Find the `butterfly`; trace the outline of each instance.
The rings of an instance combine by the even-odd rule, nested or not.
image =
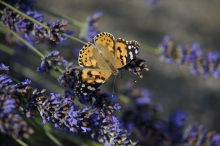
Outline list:
[[[97,35],[93,38],[93,43],[91,42],[86,43],[83,47],[79,52],[78,62],[81,68],[81,69],[76,76],[77,78],[76,84],[74,88],[75,95],[76,97],[80,97],[88,95],[90,93],[95,90],[109,78],[112,74],[116,75],[120,72],[118,70],[126,65],[138,54],[139,54],[139,48],[140,46],[138,42],[133,40],[131,41],[127,41],[123,39],[119,38],[115,40],[114,36],[113,35],[109,33],[104,32]]]

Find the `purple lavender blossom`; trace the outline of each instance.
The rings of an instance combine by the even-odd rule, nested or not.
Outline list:
[[[27,33],[31,32],[33,30],[34,24],[34,23],[29,20],[26,19],[22,16],[20,16],[16,19],[18,19],[16,24],[20,32],[21,31]],[[27,15],[42,23],[44,18],[44,16],[43,15],[38,13],[35,11],[27,11],[26,14]]]
[[[208,69],[207,69],[209,72],[213,74],[214,78],[220,78],[220,53],[218,52],[209,52],[207,56],[207,65]]]
[[[59,43],[67,39],[65,36],[62,36],[62,32],[63,33],[70,35],[73,34],[73,31],[68,30],[66,27],[68,22],[65,20],[55,20],[57,21],[52,22],[54,21],[49,21],[47,24],[47,25],[50,29],[50,33],[51,34],[47,35],[50,39],[51,40],[57,43]],[[45,36],[45,35],[46,34],[42,35]]]
[[[153,93],[149,92],[150,91],[144,88],[143,88],[141,89],[140,90],[140,98],[139,96],[136,100],[136,104],[141,106],[146,105],[150,103],[151,103],[152,95],[152,94]]]
[[[34,4],[35,0],[7,0],[9,1],[5,1],[7,2],[11,5],[17,7],[15,8],[22,10],[20,11],[25,12],[31,9],[31,6],[33,2]]]
[[[65,96],[61,96],[60,94],[56,94],[52,93],[49,97],[43,97],[39,100],[34,100],[38,102],[35,105],[41,114],[44,123],[48,122],[54,124],[55,128],[62,129],[63,126],[67,127],[70,131],[74,132],[78,132],[87,133],[93,135],[93,139],[104,144],[108,144],[113,145],[122,144],[124,145],[132,142],[127,139],[127,134],[125,130],[120,129],[120,124],[115,116],[112,115],[113,112],[119,110],[119,105],[112,102],[110,99],[111,96],[105,93],[95,92],[91,95],[90,100],[95,99],[95,102],[91,105],[83,109],[79,109],[79,107],[74,104],[71,98],[65,98]],[[111,136],[111,140],[109,142],[108,137]]]
[[[7,98],[5,101],[2,102],[4,103],[0,102],[0,112],[1,110],[0,114],[0,118],[4,117],[5,115],[9,114],[16,108],[16,104],[14,99]]]
[[[85,24],[84,23],[85,27],[82,29],[81,30],[81,31],[79,35],[80,38],[83,39],[88,42],[92,41],[95,36],[99,33],[98,28],[98,21],[102,15],[102,12],[98,11],[99,12],[95,12],[94,14],[87,18]]]
[[[1,22],[7,27],[10,29],[14,30],[15,29],[15,25],[16,21],[17,13],[13,12],[11,9],[7,8],[4,9],[4,14],[1,18]]]
[[[214,71],[213,76],[215,78],[220,78],[220,67],[218,65],[218,68]]]
[[[42,62],[40,67],[37,68],[37,72],[46,73],[50,73],[51,68],[52,69],[57,70],[56,66],[59,65],[65,66],[67,63],[67,61],[63,59],[64,58],[59,56],[59,52],[55,50],[51,52],[47,55],[42,58]]]
[[[4,74],[2,73],[7,74],[9,71],[9,66],[5,66],[4,64],[0,64],[0,74]]]
[[[213,136],[212,139],[212,146],[219,146],[220,144],[220,134],[217,134]]]
[[[20,83],[24,86],[30,85],[31,84],[31,80],[29,79],[25,79],[25,81]]]
[[[75,95],[73,90],[66,90],[65,93],[65,98],[68,98],[74,100],[75,99]]]
[[[201,49],[201,47],[199,43],[194,43],[190,45],[186,44],[179,45],[181,46],[177,48],[173,48],[173,43],[171,40],[171,36],[168,35],[163,38],[163,40],[161,44],[161,53],[160,58],[166,63],[170,64],[174,62],[175,59],[178,62],[180,66],[188,66],[192,75],[203,75],[203,77],[207,77],[211,75],[215,78],[220,78],[220,53],[218,52],[211,52],[207,53]]]
[[[24,137],[27,138],[31,137],[29,136],[34,133],[34,130],[28,126],[28,124],[24,121],[22,119],[20,115],[18,114],[14,114],[10,113],[12,114],[8,114],[2,118],[1,116],[0,121],[0,130],[2,133],[11,135],[14,139],[20,139]]]
[[[7,75],[4,74],[0,75],[0,131],[3,133],[11,135],[14,139],[25,137],[27,138],[34,132],[32,128],[28,127],[27,122],[23,121],[19,114],[15,114],[15,110],[18,106],[22,105],[24,106],[25,105],[25,101],[29,101],[28,100],[24,100],[26,96],[26,98],[28,98],[29,88],[28,88],[30,81],[31,80],[26,80],[20,84],[13,84],[12,80],[7,76]],[[9,71],[8,67],[7,67],[3,64],[1,64],[1,68],[4,70]]]
[[[74,67],[76,66],[70,65],[68,66],[67,66],[65,71],[63,71],[63,72],[58,79],[58,81],[60,84],[61,85],[65,88],[73,89],[77,80],[76,79],[76,74],[78,74],[80,70],[81,69]]]
[[[27,19],[21,15],[8,8],[5,8],[4,11],[3,15],[1,19],[2,23],[7,27],[17,32],[22,37],[32,45],[36,44],[33,42],[39,41],[45,38],[49,39],[57,43],[57,44],[61,42],[66,39],[66,37],[61,35],[64,33],[69,35],[73,34],[73,31],[68,30],[67,27],[67,21],[63,20],[50,21],[46,24],[49,28],[50,32],[49,32],[44,28]],[[30,5],[33,1],[34,0],[26,2],[22,1],[18,1],[17,3],[12,2],[11,4],[15,4],[11,6],[13,6],[27,15],[38,21],[42,23],[44,23],[44,15],[30,9]]]
[[[170,122],[177,127],[183,127],[184,125],[185,120],[188,116],[188,114],[180,110],[176,111],[170,118]]]
[[[211,145],[215,146],[214,145],[218,146],[220,143],[219,138],[219,134],[215,134],[215,132],[213,131],[209,131],[208,128],[203,125],[196,122],[192,124],[187,128],[181,126],[182,128],[177,129],[173,129],[176,134],[176,137],[175,135],[171,135],[173,136],[171,137],[176,139],[175,144],[190,145],[200,145],[202,146]]]
[[[171,57],[173,53],[174,49],[172,40],[170,39],[172,39],[171,35],[166,35],[163,39],[161,44],[160,47],[161,52],[160,56],[160,60],[161,60],[166,63],[169,64],[170,64],[174,63],[174,59]]]
[[[0,89],[2,89],[6,87],[12,83],[12,81],[9,77],[8,79],[8,76],[4,75],[0,75]]]
[[[130,62],[123,68],[134,73],[135,74],[139,75],[140,78],[143,78],[143,76],[141,72],[144,70],[148,71],[149,70],[146,64],[145,63],[146,61],[145,60],[138,57],[136,57],[132,60],[130,61],[132,62]]]

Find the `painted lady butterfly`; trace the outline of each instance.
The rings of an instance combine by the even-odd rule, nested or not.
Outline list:
[[[112,74],[117,75],[119,71],[117,70],[123,67],[131,61],[139,52],[139,47],[140,47],[138,42],[133,40],[131,41],[127,41],[123,39],[119,38],[115,40],[113,35],[109,33],[104,32],[99,34],[94,37],[94,44],[90,42],[89,42],[80,50],[79,55],[78,62],[79,64],[82,68],[76,76],[77,76],[77,81],[74,90],[76,96],[79,97],[88,95],[90,93],[95,90],[111,76]]]

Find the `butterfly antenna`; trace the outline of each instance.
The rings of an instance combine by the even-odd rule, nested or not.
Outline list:
[[[123,78],[134,81],[134,82],[138,82],[137,81],[130,78],[126,77],[122,75],[122,71],[121,70],[121,75],[118,75],[122,78]]]
[[[114,90],[116,79],[116,75],[114,80],[113,87],[112,96],[112,98],[114,94]]]

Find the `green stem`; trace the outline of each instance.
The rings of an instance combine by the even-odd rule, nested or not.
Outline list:
[[[62,143],[58,141],[53,135],[48,132],[45,132],[46,135],[51,139],[52,139],[53,143],[54,142],[59,146],[64,146],[61,144]]]
[[[19,139],[16,139],[16,140],[20,145],[24,146],[28,146],[28,145]]]
[[[3,1],[0,1],[0,3],[1,3],[7,7],[11,9],[21,15],[27,19],[28,19],[33,22],[43,27],[48,30],[49,30],[49,27],[40,22],[25,14],[12,6]]]
[[[59,14],[53,11],[51,11],[47,9],[40,7],[36,5],[33,6],[40,10],[49,14],[56,17],[62,18],[66,20],[71,24],[80,28],[82,28],[84,24],[84,23],[81,22],[72,18],[65,16]],[[154,48],[147,45],[143,45],[143,44],[141,45],[145,47],[143,48],[146,49],[146,50],[155,54],[159,53],[158,52],[158,50]],[[80,40],[73,37],[69,37],[69,36],[65,34],[66,35],[62,34],[63,35],[74,40],[79,42],[83,44],[86,44]]]
[[[64,33],[62,35],[66,37],[76,41],[83,44],[85,44],[87,43],[79,39],[72,36],[68,35]]]
[[[62,18],[66,20],[71,24],[80,28],[83,27],[83,23],[79,21],[69,17],[61,15],[53,11],[51,11],[45,8],[40,7],[36,5],[33,6],[38,9],[51,15],[57,17]]]
[[[21,82],[13,77],[9,76],[14,82],[19,83]]]
[[[0,27],[0,31],[3,31],[1,32],[6,33],[6,31],[9,31],[11,33],[17,38],[31,49],[42,58],[45,56],[39,51],[35,48],[22,38],[16,33],[14,31],[7,29],[1,22],[0,25],[4,26],[6,29],[1,29]],[[2,50],[2,51],[11,55],[14,55],[15,51],[10,48],[2,44],[0,44],[0,50]],[[62,69],[61,69],[58,67],[56,67],[59,72],[62,73]]]
[[[58,67],[56,67],[59,72],[62,73],[62,69],[61,69]]]
[[[0,26],[1,24],[4,28],[5,27],[5,29],[13,35],[22,42],[26,45],[33,51],[41,57],[41,58],[45,56],[35,48],[22,38],[15,32],[9,29],[8,29],[3,25],[5,24],[0,23]]]
[[[4,14],[4,11],[0,10],[0,13],[3,14]]]
[[[153,53],[154,54],[158,54],[158,49],[152,47],[145,44],[141,44],[141,48],[142,48],[148,51]]]
[[[14,55],[15,53],[15,51],[7,46],[3,45],[5,44],[0,44],[0,50],[10,55]]]

